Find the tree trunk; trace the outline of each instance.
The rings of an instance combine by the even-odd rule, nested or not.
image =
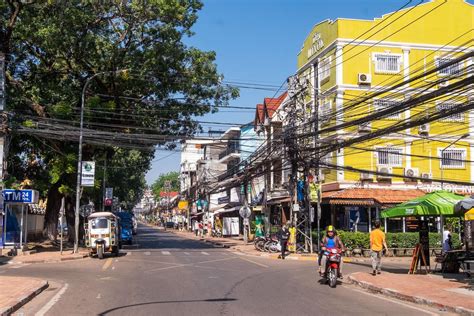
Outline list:
[[[58,233],[57,226],[58,225],[59,213],[61,205],[62,194],[58,191],[61,184],[59,180],[57,183],[53,184],[48,192],[46,209],[45,213],[44,228],[43,233],[44,237],[48,238],[48,239],[56,241]]]

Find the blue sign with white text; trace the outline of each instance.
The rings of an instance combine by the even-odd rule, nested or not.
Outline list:
[[[2,191],[3,197],[5,203],[14,203],[31,204],[38,203],[38,191],[34,190],[20,190],[6,189]]]

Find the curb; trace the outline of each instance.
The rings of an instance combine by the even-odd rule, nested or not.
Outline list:
[[[356,280],[351,274],[348,277],[349,282],[362,288],[370,292],[375,293],[381,294],[385,296],[422,305],[436,306],[437,308],[444,309],[447,311],[455,313],[462,315],[474,316],[474,310],[466,309],[467,308],[453,306],[439,303],[428,299],[423,297],[418,297],[405,294],[399,292],[395,290],[388,288],[383,288],[375,286],[368,282]]]
[[[85,253],[84,255],[76,257],[68,257],[56,259],[35,260],[30,260],[18,261],[10,263],[11,264],[30,264],[49,263],[58,263],[67,261],[71,261],[83,259],[88,257],[87,253],[86,255]]]
[[[49,283],[46,281],[42,281],[43,284],[35,290],[30,293],[27,295],[18,299],[18,302],[13,305],[2,310],[0,310],[0,316],[5,316],[10,315],[19,309],[24,305],[30,301],[44,290],[49,287]]]
[[[226,244],[221,242],[217,242],[210,239],[202,238],[199,239],[193,238],[195,240],[202,241],[200,242],[210,243],[217,247],[222,248],[232,249],[246,255],[256,257],[261,257],[269,259],[274,259],[278,260],[278,254],[266,253],[267,252],[261,253],[250,253],[237,248],[232,248],[232,246]],[[306,261],[312,261],[316,262],[318,258],[317,255],[305,254],[290,254],[285,257],[285,260]],[[351,263],[354,259],[343,257],[343,263]],[[189,237],[184,234],[177,233],[173,231],[169,231],[169,232],[186,237]]]

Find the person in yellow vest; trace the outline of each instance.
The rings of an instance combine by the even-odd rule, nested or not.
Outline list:
[[[375,228],[370,234],[370,244],[372,264],[372,275],[381,274],[381,260],[383,253],[383,249],[388,250],[386,243],[385,237],[385,233],[380,229],[381,225],[380,221],[376,220],[375,224]]]
[[[291,252],[296,252],[296,229],[293,224],[291,224],[289,229],[290,235],[288,242],[288,250]]]

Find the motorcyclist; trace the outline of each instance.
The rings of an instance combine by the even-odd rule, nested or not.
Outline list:
[[[335,248],[339,249],[343,252],[345,248],[335,229],[333,225],[329,225],[326,230],[326,236],[322,239],[321,243],[320,263],[319,271],[322,276],[325,276],[327,265],[327,256],[325,253],[328,248]],[[338,275],[339,278],[342,278],[342,259],[339,264]]]

